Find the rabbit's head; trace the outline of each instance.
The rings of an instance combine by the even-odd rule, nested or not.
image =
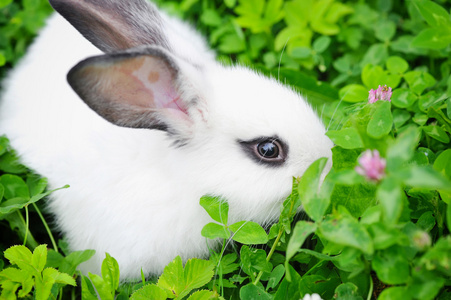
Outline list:
[[[201,40],[191,29],[157,12],[153,5],[144,0],[117,1],[109,0],[52,0],[51,4],[76,28],[90,41],[106,54],[88,58],[75,66],[68,74],[68,82],[84,102],[99,115],[113,124],[138,130],[164,130],[171,141],[176,163],[184,166],[179,169],[191,178],[195,177],[202,192],[222,196],[230,203],[232,219],[246,219],[264,222],[274,217],[282,200],[291,192],[292,176],[301,176],[310,163],[320,157],[331,157],[332,142],[325,136],[324,127],[312,108],[296,93],[273,80],[242,67],[225,67],[214,61],[214,57]]]

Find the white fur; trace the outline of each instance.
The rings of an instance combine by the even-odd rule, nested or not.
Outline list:
[[[212,220],[198,203],[203,194],[220,195],[230,204],[229,224],[245,219],[265,223],[272,221],[278,216],[280,204],[291,192],[292,176],[301,176],[310,163],[321,156],[331,157],[331,141],[324,136],[325,129],[309,105],[296,93],[274,81],[241,67],[226,68],[214,62],[212,53],[203,48],[204,42],[189,29],[183,30],[180,22],[169,21],[169,40],[177,56],[195,63],[202,62],[204,69],[202,76],[193,79],[193,89],[201,89],[206,105],[193,114],[196,121],[191,141],[182,147],[173,147],[173,142],[163,131],[125,128],[110,124],[88,108],[72,90],[66,81],[66,75],[70,68],[82,59],[100,53],[61,17],[55,14],[30,48],[28,53],[5,81],[0,110],[0,134],[7,134],[25,164],[48,178],[51,189],[70,183],[71,188],[53,193],[48,205],[56,217],[57,224],[68,239],[71,250],[96,249],[97,255],[82,267],[84,271],[99,272],[104,252],[108,252],[119,261],[122,279],[138,278],[142,267],[145,274],[158,274],[177,254],[184,258],[208,256],[206,240],[200,233],[203,226]],[[281,167],[268,167],[257,163],[244,153],[236,141],[277,135],[289,145],[288,161]],[[197,40],[196,46],[183,47],[184,40]]]

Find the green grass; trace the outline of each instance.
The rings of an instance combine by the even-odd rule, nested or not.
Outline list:
[[[149,278],[135,284],[120,285],[118,279],[120,271],[113,257],[106,256],[101,276],[82,277],[74,268],[92,255],[92,251],[67,253],[64,239],[45,228],[51,217],[45,214],[42,204],[46,182],[19,164],[6,138],[0,138],[0,251],[0,281],[3,298],[14,299],[15,295],[39,299],[55,298],[94,299],[93,284],[103,299],[143,299],[147,298],[232,299],[300,299],[306,294],[318,293],[325,299],[451,299],[451,153],[450,144],[451,122],[451,1],[399,1],[381,0],[365,1],[201,0],[157,1],[167,11],[191,22],[205,35],[222,62],[243,64],[288,84],[301,93],[315,106],[329,129],[327,134],[336,145],[333,149],[333,168],[320,187],[318,179],[325,162],[321,159],[312,164],[301,179],[294,179],[292,195],[283,203],[279,220],[266,234],[256,223],[247,222],[237,233],[237,225],[224,223],[214,216],[227,213],[228,207],[213,204],[217,199],[204,198],[199,202],[205,207],[217,207],[217,211],[207,210],[213,221],[201,233],[208,238],[232,238],[240,243],[237,249],[222,248],[208,260],[192,260],[184,266],[179,258],[174,258],[160,278]],[[46,1],[34,0],[14,1],[2,0],[0,6],[0,77],[26,52],[26,47],[51,10]],[[378,179],[369,179],[355,171],[356,166],[365,164],[362,158],[367,149],[377,150],[386,164]],[[379,85],[392,87],[391,102],[368,103],[369,89],[376,89]],[[299,221],[294,213],[301,203],[308,218]],[[53,245],[47,249],[39,244]]]

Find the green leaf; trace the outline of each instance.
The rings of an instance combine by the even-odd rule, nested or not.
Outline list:
[[[395,90],[394,90],[392,94],[391,100],[393,105],[400,108],[405,108],[409,107],[413,105],[417,99],[417,96],[408,89],[404,88],[399,88]]]
[[[8,299],[8,296],[5,297],[5,293],[10,292],[11,294],[15,294],[15,292],[21,284],[21,289],[19,290],[18,297],[24,297],[29,294],[34,286],[34,280],[31,274],[23,270],[18,269],[10,267],[5,269],[0,272],[0,283],[3,288],[2,294],[0,295],[1,299]],[[8,283],[12,283],[9,287]],[[20,285],[15,284],[20,282]],[[14,296],[12,299],[16,299]]]
[[[382,20],[374,27],[375,29],[375,35],[380,41],[385,42],[386,42],[392,39],[395,34],[396,30],[396,25],[393,21],[387,20]]]
[[[340,279],[338,274],[334,272],[329,273],[325,267],[321,265],[322,269],[321,275],[304,275],[301,280],[299,287],[301,295],[304,294],[307,299],[310,298],[306,295],[315,293],[321,295],[321,299],[336,299],[334,296],[338,296],[335,293],[335,289],[341,282],[346,279]],[[314,300],[316,298],[312,296]],[[341,299],[340,297],[337,299]]]
[[[163,273],[160,277],[157,284],[161,288],[167,291],[168,294],[178,297],[175,299],[181,299],[190,293],[193,289],[201,287],[209,282],[214,274],[213,270],[215,265],[210,261],[195,259],[191,259],[186,262],[185,269],[183,269],[181,257],[177,256],[173,261],[166,266]]]
[[[82,289],[81,296],[83,300],[98,300],[98,298],[95,290],[91,282],[88,277],[81,275],[81,283]]]
[[[282,0],[269,0],[269,2],[263,1],[249,0],[243,1],[241,0],[239,6],[235,7],[235,11],[239,16],[235,20],[239,25],[245,28],[250,28],[253,33],[257,33],[265,31],[269,31],[271,26],[275,23],[279,21],[283,18],[283,11],[280,10],[282,4]],[[267,5],[265,10],[265,4]]]
[[[424,157],[426,157],[428,163],[426,164],[431,164],[435,162],[436,158],[434,152],[427,148],[421,147],[419,147],[416,151],[417,153],[421,153]]]
[[[409,263],[401,249],[397,245],[382,251],[377,251],[373,258],[372,265],[373,268],[381,281],[387,284],[400,284],[405,283],[409,280],[410,268]]]
[[[423,131],[429,136],[445,144],[449,143],[450,141],[450,139],[448,135],[440,126],[434,125],[429,125],[431,126],[426,126],[422,127]]]
[[[63,273],[56,271],[58,272],[52,272],[52,276],[55,281],[55,283],[59,283],[59,284],[76,286],[76,282],[74,278],[71,276],[65,273]],[[46,270],[48,269],[50,268],[46,268]]]
[[[12,3],[13,0],[0,0],[0,8],[3,8],[7,6],[11,3]]]
[[[34,268],[36,268],[37,272],[41,273],[43,271],[46,264],[47,258],[47,245],[43,244],[44,245],[40,245],[34,249],[31,259],[31,263]]]
[[[237,254],[233,253],[231,253],[221,256],[219,254],[215,253],[211,255],[210,259],[216,266],[216,272],[219,274],[226,275],[224,274],[229,274],[235,271],[239,268],[239,266],[236,262],[237,258]]]
[[[206,25],[211,26],[217,27],[217,26],[221,25],[222,21],[222,20],[219,14],[215,10],[211,9],[207,9],[202,12],[200,19],[201,22]]]
[[[236,1],[238,0],[224,0],[224,2],[228,8],[232,8],[236,5]]]
[[[94,286],[96,291],[102,300],[114,300],[114,290],[111,290],[111,288],[109,284],[102,279],[103,278],[96,274],[88,273],[89,277],[91,281]]]
[[[321,53],[325,51],[329,46],[331,42],[331,38],[327,36],[321,36],[318,38],[313,42],[312,49],[318,53]]]
[[[325,17],[326,20],[331,23],[336,23],[343,17],[354,12],[354,10],[352,6],[337,2],[332,2],[332,4],[330,5]]]
[[[373,104],[378,105],[370,121],[367,126],[367,131],[368,135],[372,137],[377,139],[382,137],[388,134],[391,130],[393,126],[393,119],[391,111],[391,107],[390,102],[384,101],[379,101]]]
[[[264,17],[269,26],[268,27],[276,23],[282,19],[284,15],[284,13],[282,10],[283,0],[269,0],[265,8]]]
[[[404,74],[404,78],[413,92],[417,94],[422,94],[425,89],[434,86],[436,82],[435,78],[430,74],[428,72],[420,71],[411,71]],[[393,97],[392,95],[392,99],[393,101]]]
[[[161,288],[154,284],[148,284],[136,291],[131,295],[130,300],[146,300],[150,299],[159,300],[165,300],[167,299],[167,295],[165,290]]]
[[[388,50],[386,45],[381,43],[382,44],[374,44],[369,47],[360,63],[361,66],[363,67],[368,64],[378,65],[385,61],[388,56]]]
[[[267,44],[267,40],[266,36],[262,33],[263,34],[253,35],[249,38],[249,43],[251,52],[251,56],[254,58],[259,56],[262,49],[264,49]],[[277,61],[278,63],[278,58],[274,52],[269,52],[265,54],[269,54],[275,57]]]
[[[351,186],[345,185],[336,184],[333,191],[331,196],[332,202],[332,206],[335,208],[339,208],[340,206],[344,206],[350,212],[352,216],[358,218],[371,206],[375,204],[375,185],[366,183],[362,183],[360,184],[355,184]]]
[[[7,152],[9,145],[9,140],[4,136],[0,136],[0,156],[1,156]]]
[[[448,150],[443,151],[435,160],[433,167],[435,170],[439,172],[446,177],[446,178],[451,179],[451,149],[446,149]]]
[[[334,35],[338,33],[340,29],[336,24],[333,24],[324,22],[324,20],[318,21],[320,20],[314,20],[311,24],[313,30],[321,34],[326,35]]]
[[[74,275],[76,270],[77,266],[82,263],[89,260],[95,254],[95,250],[86,250],[82,251],[75,251],[66,256],[62,262],[60,268],[58,269],[62,272],[67,273],[70,275]]]
[[[101,268],[101,273],[104,281],[109,287],[109,288],[113,295],[114,291],[118,289],[119,285],[119,278],[120,274],[119,270],[119,266],[116,260],[107,253],[106,254],[105,252],[106,256],[102,263]]]
[[[381,219],[381,207],[379,206],[372,206],[365,210],[365,212],[361,215],[360,222],[360,223],[365,224],[372,224],[380,221]]]
[[[357,159],[361,152],[362,151],[357,149],[355,150],[347,150],[341,147],[336,146],[332,148],[332,155],[333,169],[337,171],[353,169],[356,165]]]
[[[1,203],[0,204],[0,217],[3,213],[3,215],[9,214],[15,210],[21,209],[27,205],[34,203],[53,192],[60,189],[66,188],[69,186],[64,186],[64,187],[46,192],[46,193],[35,195],[33,197],[29,198],[30,197],[24,198],[12,198],[8,200]]]
[[[283,264],[279,264],[281,265],[277,265],[272,271],[268,279],[267,288],[266,286],[266,291],[270,289],[274,289],[279,283],[285,273],[285,268]]]
[[[228,219],[228,214],[229,206],[227,202],[222,200],[218,197],[203,196],[200,200],[200,205],[205,209],[212,219],[222,224],[227,225]]]
[[[336,172],[335,172],[331,174],[330,179],[334,182],[338,184],[351,186],[352,185],[364,183],[363,177],[360,175],[354,170],[344,170]]]
[[[330,203],[330,198],[321,198],[319,194],[320,187],[320,183],[321,175],[325,167],[327,162],[327,158],[320,158],[311,164],[308,168],[304,173],[301,178],[298,185],[298,193],[302,204],[304,209],[307,213],[313,220],[317,221],[321,220]]]
[[[337,295],[336,299],[339,300],[341,299],[346,300],[363,300],[363,299],[358,293],[358,287],[354,284],[350,282],[345,283],[341,284],[335,289],[335,294]]]
[[[377,89],[379,85],[383,85],[387,84],[387,85],[391,86],[387,80],[387,76],[388,76],[387,72],[382,69],[383,68],[377,65],[368,64],[363,68],[361,76],[362,77],[362,81],[368,89]],[[368,96],[368,91],[367,93],[367,98]]]
[[[16,264],[19,268],[28,272],[32,275],[34,276],[38,274],[38,273],[31,263],[32,259],[32,253],[29,249],[22,245],[17,245],[19,246],[13,246],[4,251],[4,257],[8,259],[9,260],[11,264]]]
[[[171,295],[178,296],[181,291],[183,291],[185,286],[183,269],[182,260],[180,256],[178,256],[164,268],[163,274],[159,277],[157,285],[162,288],[169,291]]]
[[[437,297],[440,292],[445,284],[445,278],[440,277],[435,273],[429,272],[424,269],[414,275],[413,278],[408,284],[409,290],[409,294],[417,299],[430,299],[428,300],[437,299],[447,299],[445,298]]]
[[[450,27],[451,25],[450,15],[448,13],[443,7],[438,4],[431,1],[412,1],[413,5],[415,5],[422,16],[430,26],[435,27],[439,27],[443,26],[446,27]]]
[[[311,57],[312,53],[312,51],[310,48],[306,47],[296,47],[292,49],[291,55],[292,57],[298,59],[305,59]]]
[[[64,285],[68,284],[76,287],[76,282],[72,277],[67,274],[58,272],[56,269],[50,268],[45,268],[42,273],[42,277],[40,276],[35,277],[35,283],[36,299],[48,299],[52,288],[55,283],[63,284]]]
[[[351,217],[343,215],[336,215],[327,216],[326,218],[322,223],[318,225],[319,233],[327,240],[337,244],[353,247],[359,249],[365,253],[372,254],[374,250],[371,239],[366,229],[355,219]]]
[[[244,51],[246,48],[245,40],[239,36],[235,33],[230,33],[225,35],[220,38],[220,44],[217,48],[222,52],[226,54],[234,53],[238,53]]]
[[[368,90],[368,89],[361,85],[355,84],[349,84],[344,87],[339,91],[339,95],[340,99],[346,102],[354,103],[359,102],[367,101],[369,95]]]
[[[16,210],[22,209],[24,207],[29,203],[28,199],[20,198],[13,198],[6,201],[3,201],[0,205],[0,216],[3,215],[7,215]]]
[[[187,295],[194,289],[199,288],[207,284],[212,278],[214,274],[213,270],[215,265],[210,261],[198,259],[190,259],[185,263],[184,274],[184,279],[185,287],[184,291],[179,293],[178,298],[181,298]]]
[[[375,249],[378,250],[386,249],[394,245],[409,246],[411,242],[408,236],[399,230],[390,226],[390,224],[386,224],[381,222],[371,224],[372,225],[368,226],[368,230],[373,238],[373,241]]]
[[[218,238],[227,239],[230,237],[230,231],[223,225],[222,225],[215,223],[208,223],[202,228],[201,235],[209,239],[214,239]]]
[[[16,155],[10,152],[7,152],[2,155],[2,159],[0,159],[0,170],[5,171],[3,172],[18,174],[26,172],[26,168],[22,165],[19,163],[18,158]]]
[[[27,176],[27,178],[26,182],[29,189],[30,195],[31,196],[32,196],[43,193],[47,185],[47,179],[34,174],[31,174]]]
[[[10,281],[4,281],[6,282],[2,283],[2,288],[1,295],[2,299],[11,300],[15,300],[17,299],[16,292],[20,285],[21,284]]]
[[[401,74],[407,71],[409,67],[408,63],[402,58],[398,56],[392,56],[388,58],[386,62],[387,69],[392,73],[399,74]]]
[[[232,237],[232,239],[240,243],[245,244],[266,244],[268,241],[268,237],[264,229],[258,224],[254,222],[248,221],[240,221],[229,226],[229,228],[234,234]]]
[[[239,4],[240,5],[235,8],[235,12],[240,15],[248,15],[258,17],[262,14],[264,9],[265,3],[265,1],[253,0],[246,1],[240,0],[239,0]]]
[[[403,207],[403,202],[405,195],[402,188],[398,182],[391,177],[387,176],[378,187],[376,196],[379,202],[382,206],[382,210],[383,214],[384,222],[388,224],[396,224],[401,214]]]
[[[429,117],[425,114],[420,113],[416,113],[412,119],[416,124],[420,125],[424,125],[428,121]]]
[[[199,290],[190,295],[190,297],[186,300],[205,300],[216,299],[220,299],[218,294],[216,292],[207,290]],[[156,298],[151,298],[154,299]],[[149,299],[148,297],[147,299]]]
[[[430,166],[416,166],[414,165],[409,167],[401,169],[393,174],[400,180],[402,180],[406,184],[418,188],[423,188],[440,190],[451,191],[451,181],[446,178],[441,174],[436,171]]]
[[[52,286],[55,282],[54,276],[55,277],[56,276],[58,272],[56,269],[50,268],[46,268],[42,273],[42,278],[40,275],[35,277],[35,293],[36,299],[48,299],[50,295]]]
[[[289,267],[286,271],[286,273],[290,272],[291,282],[288,281],[286,277],[283,279],[274,297],[274,300],[296,299],[301,299],[301,297],[299,287],[301,279],[300,275],[297,273],[291,265],[289,265]]]
[[[59,190],[68,188],[70,187],[69,185],[65,185],[65,186],[42,193],[34,195],[33,195],[28,203],[29,204],[34,203],[38,201],[52,193]]]
[[[18,198],[23,198],[27,199],[30,197],[29,192],[28,186],[26,184],[23,180],[23,179],[18,176],[9,174],[3,174],[5,175],[0,176],[0,183],[2,184],[5,189],[4,193],[4,197],[7,199]]]
[[[352,58],[353,57],[349,55],[345,55],[341,57],[340,57],[333,62],[333,65],[335,69],[341,73],[347,73],[351,71]]]
[[[419,228],[427,232],[430,232],[435,225],[436,224],[436,220],[434,216],[432,211],[426,211],[421,215],[416,224]]]
[[[400,299],[407,300],[413,299],[408,294],[408,289],[404,286],[398,286],[396,287],[391,287],[384,289],[381,293],[378,298],[378,300],[396,300]]]
[[[414,153],[419,141],[420,137],[420,133],[417,127],[410,127],[399,135],[393,144],[389,146],[386,157],[387,161],[387,169],[392,172],[398,170],[403,164],[407,162],[413,157]]]
[[[339,146],[345,149],[350,149],[363,148],[364,146],[363,141],[359,134],[359,133],[356,128],[352,127],[348,127],[350,128],[344,128],[340,130],[329,130],[326,134],[334,143],[334,144]]]
[[[288,235],[291,231],[291,223],[296,213],[301,205],[300,198],[298,194],[298,190],[297,186],[298,186],[297,180],[293,177],[292,191],[290,195],[286,198],[282,205],[278,224],[284,229]],[[277,236],[279,229],[279,227],[275,235]],[[273,226],[271,229],[276,227]],[[270,233],[271,236],[271,230]]]
[[[331,261],[337,262],[336,261],[343,255],[335,256],[329,256],[312,250],[301,248],[297,251],[312,256],[320,260]],[[358,251],[358,250],[351,248],[344,248],[346,249],[350,249],[353,251]],[[296,256],[295,255],[294,260],[296,260]],[[344,249],[343,251],[345,251]]]
[[[240,299],[245,300],[252,300],[256,299],[267,300],[271,300],[274,298],[269,294],[261,287],[253,284],[254,283],[250,283],[240,288]]]
[[[421,257],[418,264],[429,270],[434,270],[443,274],[448,277],[451,276],[450,261],[451,263],[451,236],[441,236],[434,246]]]
[[[317,229],[317,225],[315,223],[304,221],[298,221],[295,226],[292,234],[288,243],[286,253],[286,260],[285,264],[287,265],[289,261],[299,250],[303,244],[306,238]]]
[[[251,276],[252,282],[256,276],[258,271],[271,272],[273,266],[266,259],[266,251],[259,249],[251,248],[245,245],[241,247],[240,251],[241,265],[242,270],[247,274]]]
[[[5,269],[0,272],[0,282],[1,282],[6,279],[16,282],[20,282],[21,283],[27,280],[29,279],[27,278],[32,278],[31,274],[27,273],[26,271],[11,267]]]
[[[272,52],[268,52],[263,55],[263,60],[267,68],[271,68],[275,67],[278,63],[278,57]]]

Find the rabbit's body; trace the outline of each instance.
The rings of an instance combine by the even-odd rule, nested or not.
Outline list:
[[[6,134],[26,165],[48,178],[51,189],[70,183],[70,189],[54,192],[48,205],[56,217],[56,223],[68,239],[72,250],[95,249],[97,253],[93,260],[84,265],[86,271],[99,272],[104,252],[108,252],[119,261],[122,279],[138,278],[142,267],[146,274],[161,272],[164,266],[179,254],[183,258],[208,256],[207,242],[200,234],[202,228],[211,219],[199,204],[200,197],[206,194],[221,196],[230,203],[229,223],[246,219],[266,224],[277,217],[281,203],[291,191],[292,176],[300,176],[312,161],[323,156],[330,157],[331,142],[324,135],[325,130],[312,109],[296,94],[278,83],[240,67],[226,68],[216,63],[200,37],[179,22],[165,17],[164,30],[168,46],[140,47],[114,54],[107,54],[79,64],[69,75],[69,81],[85,102],[67,85],[66,74],[78,61],[102,53],[60,16],[54,15],[31,47],[28,54],[5,81],[0,110],[0,134]],[[91,74],[95,74],[94,95],[106,94],[115,99],[106,113],[96,106],[103,98],[89,102],[85,80],[91,80]],[[259,159],[253,149],[266,141],[278,145],[287,157]],[[140,100],[166,98],[170,99],[159,102],[150,108]],[[118,110],[113,106],[124,99],[129,102]],[[107,88],[103,88],[105,72],[109,76]],[[123,112],[130,107],[134,108],[117,118],[117,111]],[[137,83],[138,89],[130,91],[128,87]],[[144,110],[147,115],[135,117]],[[143,89],[146,97],[140,97]],[[149,119],[149,125],[143,125]]]

